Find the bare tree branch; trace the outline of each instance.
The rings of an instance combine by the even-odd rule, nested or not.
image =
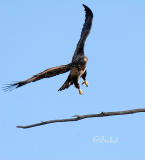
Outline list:
[[[75,118],[60,119],[46,121],[30,125],[24,126],[17,126],[17,128],[24,128],[22,129],[30,128],[43,125],[49,124],[51,123],[64,122],[77,121],[87,118],[101,117],[110,116],[120,115],[131,114],[141,112],[145,112],[145,109],[143,108],[141,109],[125,110],[125,111],[109,112],[102,112],[98,114],[93,114],[81,115],[83,116],[79,115],[74,115],[73,117]]]

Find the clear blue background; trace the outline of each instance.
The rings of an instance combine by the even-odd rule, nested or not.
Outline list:
[[[60,123],[47,125],[24,130],[16,128],[16,125],[26,125],[48,120],[60,118],[67,118],[79,113],[80,115],[105,111],[112,111],[125,110],[145,107],[145,0],[91,0],[85,1],[81,1],[90,7],[94,14],[94,19],[91,33],[87,40],[85,51],[89,59],[88,64],[88,74],[87,79],[89,83],[89,87],[81,86],[84,93],[83,97],[79,95],[77,90],[73,86],[62,92],[57,92],[68,76],[68,73],[49,79],[45,79],[25,86],[8,93],[4,93],[0,90],[0,159],[3,160],[46,160],[50,159],[55,160],[61,159],[66,160],[81,159],[86,160],[91,159],[110,160],[135,159],[145,160],[145,154],[144,150],[145,144],[145,114],[141,113],[130,115],[110,117],[87,119],[76,122]],[[13,81],[24,80],[50,67],[69,63],[75,49],[84,21],[84,11],[80,0],[75,1],[73,0],[54,0],[50,1],[46,0],[27,0],[23,1],[15,0],[0,0],[0,87]],[[119,142],[115,144],[111,144],[92,142],[95,136],[104,136],[107,140],[111,135],[113,139],[118,138]]]

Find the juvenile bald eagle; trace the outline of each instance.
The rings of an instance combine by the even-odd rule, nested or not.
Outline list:
[[[79,42],[78,43],[76,49],[72,58],[72,62],[66,65],[57,66],[57,67],[50,68],[42,72],[37,74],[30,78],[26,80],[22,81],[12,84],[8,85],[5,89],[10,89],[14,87],[14,88],[18,88],[22,86],[31,82],[34,82],[44,78],[49,78],[66,72],[70,71],[70,73],[67,79],[60,89],[58,91],[64,90],[74,84],[75,87],[79,90],[79,94],[83,94],[82,90],[81,90],[79,82],[81,77],[84,80],[83,85],[84,83],[87,87],[88,86],[88,82],[86,81],[87,69],[86,70],[88,58],[85,56],[84,52],[84,48],[85,42],[89,33],[91,29],[93,17],[93,14],[90,8],[83,4],[83,6],[85,10],[85,22],[83,26]]]

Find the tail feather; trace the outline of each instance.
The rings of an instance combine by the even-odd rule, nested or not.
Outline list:
[[[58,91],[61,91],[70,87],[73,83],[73,81],[70,81],[68,78]]]

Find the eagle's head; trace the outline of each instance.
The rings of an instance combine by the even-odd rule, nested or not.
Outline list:
[[[85,56],[83,56],[80,60],[81,65],[82,64],[86,64],[88,60],[89,59]]]
[[[77,64],[81,66],[82,66],[82,67],[87,65],[88,58],[86,56],[82,56],[80,57],[79,57],[78,61],[76,61]]]
[[[86,56],[84,56],[84,61],[87,62],[88,61],[88,57]]]

